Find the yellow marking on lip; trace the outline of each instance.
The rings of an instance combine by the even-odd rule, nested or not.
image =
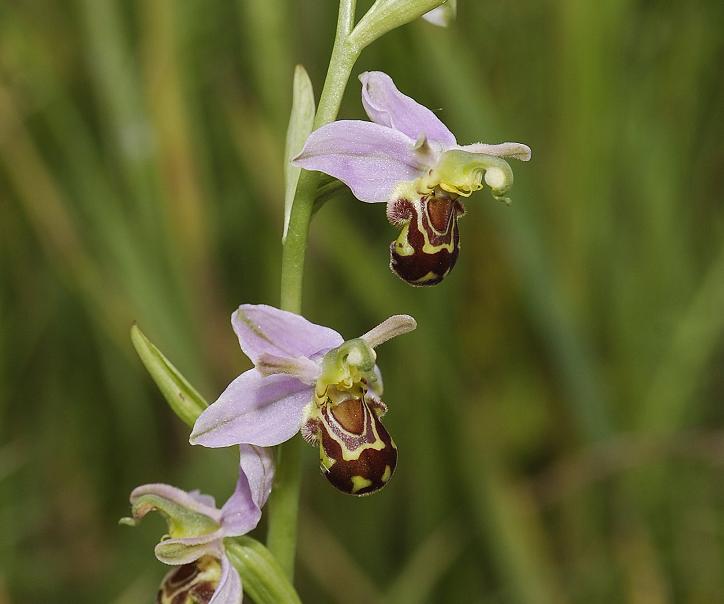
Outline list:
[[[424,242],[422,247],[422,251],[427,254],[433,254],[446,249],[450,254],[454,251],[455,245],[452,231],[451,233],[450,242],[437,245],[433,245],[430,241],[429,235],[424,225],[422,206],[420,206],[420,211],[417,212],[417,219],[418,229],[423,236]],[[431,229],[439,234],[444,234],[444,232],[437,231],[428,216],[428,221]],[[456,229],[454,223],[450,228],[452,230]],[[453,216],[452,219],[457,221],[457,217]],[[453,207],[453,212],[456,210]]]
[[[415,249],[410,245],[408,240],[409,228],[409,221],[402,229],[395,242],[395,250],[398,255],[403,256],[409,256],[414,255]]]
[[[390,478],[392,473],[391,468],[389,465],[385,465],[385,470],[381,478],[381,482],[386,483]]]
[[[440,277],[437,273],[430,271],[425,275],[411,282],[414,283],[425,283],[432,280],[437,279]]]
[[[361,476],[356,475],[351,477],[353,487],[351,492],[354,494],[365,488],[366,488],[372,485],[372,481]]]
[[[319,450],[320,448],[320,467],[323,472],[328,472],[337,461],[329,456],[326,452],[320,442]]]

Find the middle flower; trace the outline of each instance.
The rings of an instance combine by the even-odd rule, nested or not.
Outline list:
[[[189,442],[209,447],[222,447],[245,444],[267,447],[282,443],[301,431],[306,441],[319,446],[321,470],[330,482],[341,491],[356,495],[370,494],[384,487],[396,467],[397,448],[380,420],[387,408],[380,398],[382,392],[382,378],[376,363],[375,347],[394,337],[416,329],[416,321],[408,315],[395,315],[360,337],[346,341],[336,331],[310,322],[299,315],[264,305],[242,305],[232,316],[232,325],[243,351],[254,364],[254,368],[241,374],[197,420]]]

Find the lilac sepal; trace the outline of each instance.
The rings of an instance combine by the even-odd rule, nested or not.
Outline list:
[[[243,595],[241,579],[237,571],[230,562],[228,558],[225,556],[221,558],[221,575],[219,583],[214,594],[208,604],[238,604],[242,602]]]
[[[246,534],[257,525],[261,517],[261,509],[267,500],[271,491],[274,474],[274,468],[271,450],[253,445],[240,445],[240,476],[234,493],[224,505],[221,510],[221,523],[224,529],[224,535],[228,537]]]
[[[344,182],[362,202],[386,202],[390,194],[400,182],[414,180],[427,165],[416,150],[415,139],[400,131],[375,123],[352,120],[340,120],[319,128],[309,136],[301,153],[293,160],[294,164],[308,170],[317,170],[335,177]]]
[[[206,409],[196,421],[189,442],[213,448],[243,443],[261,446],[272,446],[288,440],[299,430],[302,422],[302,410],[312,400],[313,388],[294,377],[283,375],[262,376],[255,368],[243,373],[232,382],[215,402]]]
[[[256,366],[260,355],[266,354],[284,358],[310,357],[321,351],[325,352],[342,344],[343,340],[339,333],[329,328],[315,324],[296,314],[265,305],[254,305],[246,304],[240,306],[232,315],[232,326],[239,340],[242,350]]]
[[[416,141],[421,137],[439,142],[448,147],[456,145],[457,141],[445,124],[436,117],[432,111],[398,90],[390,76],[381,71],[363,72],[359,77],[362,84],[362,103],[367,114],[373,122],[399,131]]]

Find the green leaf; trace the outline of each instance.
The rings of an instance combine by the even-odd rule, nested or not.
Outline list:
[[[206,401],[198,392],[145,335],[136,324],[131,329],[131,340],[141,360],[161,392],[176,415],[189,426],[193,426],[197,418],[208,405]]]
[[[257,604],[301,604],[301,600],[276,559],[264,545],[252,538],[247,536],[226,539],[224,543],[228,557],[241,576],[244,590]]]
[[[312,131],[315,113],[315,100],[311,81],[303,65],[297,65],[294,74],[292,108],[288,125],[285,149],[285,164],[284,168],[285,180],[285,199],[283,241],[286,235],[301,168],[296,167],[291,164],[291,159],[301,151],[307,138]]]

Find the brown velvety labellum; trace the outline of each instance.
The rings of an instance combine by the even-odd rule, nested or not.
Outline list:
[[[405,223],[403,230],[397,240],[390,244],[390,267],[394,273],[411,285],[418,286],[429,286],[437,284],[453,269],[459,254],[459,236],[458,219],[464,212],[462,205],[453,195],[440,192],[413,200],[403,199],[395,201],[389,211],[390,218],[397,223]]]
[[[378,416],[363,399],[349,399],[335,406],[325,405],[320,411],[321,416],[319,440],[321,468],[325,476],[336,488],[345,493],[361,496],[376,492],[386,485],[395,469],[397,461],[397,449],[389,434],[382,424]]]
[[[204,556],[197,561],[176,567],[164,577],[156,599],[157,604],[208,604],[211,600],[217,587],[220,574],[220,563],[216,559],[209,556]]]

